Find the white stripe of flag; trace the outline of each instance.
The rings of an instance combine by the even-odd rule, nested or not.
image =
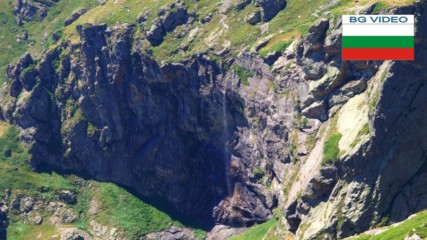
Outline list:
[[[388,24],[374,25],[352,24],[343,25],[343,36],[414,36],[414,25],[406,25],[398,24],[394,25]]]

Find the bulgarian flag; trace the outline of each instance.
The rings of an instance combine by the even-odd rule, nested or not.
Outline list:
[[[342,60],[414,60],[414,15],[344,15],[342,19],[343,30],[342,37]]]

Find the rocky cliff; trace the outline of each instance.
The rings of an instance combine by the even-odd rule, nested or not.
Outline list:
[[[338,161],[324,164],[307,184],[299,199],[292,201],[286,211],[287,224],[300,238],[311,239],[322,237],[338,239],[356,234],[378,225],[401,221],[413,213],[425,209],[425,195],[427,188],[422,184],[425,173],[425,143],[423,121],[426,111],[424,106],[425,96],[424,72],[426,59],[422,49],[425,45],[425,30],[422,26],[427,19],[424,13],[425,3],[420,3],[409,7],[388,9],[385,13],[400,14],[414,14],[417,19],[416,46],[416,60],[412,62],[347,62],[340,64],[338,60],[334,62],[340,70],[331,73],[331,63],[327,67],[327,72],[320,81],[325,80],[325,75],[333,81],[315,82],[312,93],[315,98],[331,92],[327,98],[331,125],[335,124],[336,130],[342,136],[339,142],[339,154]],[[361,80],[368,80],[366,92],[350,99],[338,112],[330,113],[335,109],[336,99],[348,99],[347,92],[350,86],[354,88],[352,92],[358,94],[365,90],[353,87]],[[325,46],[316,51],[318,55],[323,51],[328,52],[329,39],[335,35],[333,33],[325,39]],[[315,61],[309,70],[322,69],[324,61]],[[338,90],[333,90],[335,84],[344,86]],[[310,37],[302,41],[310,43]],[[353,82],[345,83],[345,77]],[[307,61],[304,56],[301,61]],[[341,73],[344,78],[340,78]]]
[[[2,90],[2,112],[4,119],[20,127],[20,140],[28,147],[31,154],[30,164],[37,171],[52,170],[70,172],[93,179],[113,182],[133,191],[137,196],[165,199],[181,214],[201,220],[212,233],[208,238],[224,239],[246,227],[267,221],[276,207],[284,213],[281,229],[275,231],[292,235],[299,239],[339,239],[359,233],[377,225],[400,221],[425,208],[427,189],[424,184],[426,172],[424,151],[427,133],[423,127],[425,94],[425,28],[425,2],[383,10],[387,13],[415,14],[417,19],[416,58],[415,62],[341,61],[341,21],[321,18],[302,38],[295,41],[285,50],[262,57],[256,52],[267,42],[256,43],[252,50],[246,49],[237,53],[205,51],[185,58],[178,62],[159,63],[146,48],[147,41],[155,47],[179,26],[188,27],[194,16],[180,1],[159,11],[148,31],[140,31],[145,19],[138,25],[118,23],[113,26],[102,24],[77,25],[78,41],[61,40],[38,59],[27,53],[18,63],[7,67],[7,81]],[[286,5],[286,1],[255,1],[260,21],[270,21],[278,12],[269,9],[282,10]],[[169,236],[167,231],[152,236]],[[361,11],[370,14],[374,6]],[[244,0],[239,8],[244,8],[249,2]]]
[[[182,63],[160,65],[155,61],[138,50],[138,42],[132,39],[133,26],[121,25],[109,30],[104,26],[87,26],[78,27],[81,40],[77,45],[65,44],[49,52],[42,61],[36,62],[28,54],[15,66],[8,68],[9,88],[9,97],[4,99],[8,104],[3,108],[5,118],[23,128],[21,138],[30,148],[32,156],[30,163],[36,169],[51,168],[71,171],[105,181],[112,181],[127,187],[146,197],[164,197],[182,213],[235,226],[243,226],[266,220],[269,216],[271,207],[276,204],[274,199],[263,196],[261,187],[245,185],[245,181],[250,181],[247,175],[239,171],[241,162],[232,159],[235,154],[247,155],[257,161],[255,153],[249,153],[248,148],[239,147],[246,138],[239,141],[239,133],[249,128],[248,120],[244,114],[245,102],[231,87],[240,83],[231,74],[227,75],[217,63],[202,56],[197,56]],[[276,131],[280,134],[285,134],[279,125]],[[282,149],[272,149],[273,153]],[[220,207],[214,208],[221,202]]]

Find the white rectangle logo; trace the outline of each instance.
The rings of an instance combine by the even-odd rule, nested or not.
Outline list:
[[[373,24],[378,25],[376,24],[387,25],[405,25],[405,24],[409,25],[413,25],[414,23],[414,16],[412,15],[343,15],[342,18],[342,23],[345,24],[355,24],[368,25]]]

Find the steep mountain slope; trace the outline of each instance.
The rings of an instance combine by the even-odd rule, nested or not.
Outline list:
[[[6,80],[2,87],[2,118],[19,128],[19,140],[28,148],[30,165],[37,172],[54,172],[65,174],[64,180],[75,191],[77,207],[86,203],[86,209],[70,223],[81,229],[76,233],[85,239],[164,239],[201,237],[200,232],[185,228],[199,226],[208,231],[207,239],[226,239],[255,224],[261,224],[240,237],[315,239],[342,239],[375,227],[403,220],[412,214],[426,208],[425,165],[425,86],[425,2],[399,1],[315,1],[307,5],[305,1],[264,0],[246,1],[147,1],[119,0],[88,2],[55,1],[18,1],[14,13],[21,28],[34,37],[41,33],[28,30],[34,26],[45,29],[43,40],[37,43],[16,63],[6,68]],[[417,20],[416,62],[367,61],[341,61],[341,13],[376,13],[415,14]],[[23,239],[33,225],[45,228],[44,234],[57,235],[65,225],[38,222],[34,214],[45,214],[44,219],[57,212],[44,209],[57,201],[36,192],[19,193],[24,187],[0,180],[2,188],[12,192],[3,196],[0,218],[9,238]],[[81,198],[86,191],[94,191],[90,199],[100,198],[111,205],[125,197],[134,208],[143,208],[134,217],[161,215],[158,226],[144,222],[135,225],[127,215]],[[175,221],[112,185],[104,185],[93,180],[112,182],[125,188],[144,201],[166,203],[165,212],[179,214],[181,222]],[[75,189],[69,173],[92,180],[78,180],[93,187]],[[68,187],[56,186],[47,192],[58,199]],[[4,169],[8,170],[11,153],[5,150]],[[197,224],[186,222],[183,218],[196,219]],[[20,205],[16,208],[13,200],[20,198]],[[118,216],[109,220],[107,216],[114,213]],[[33,198],[33,204],[27,203],[26,198]],[[19,168],[26,166],[21,158]],[[13,216],[12,221],[7,221],[6,215]],[[15,26],[8,21],[4,27]],[[65,12],[54,12],[62,7]],[[126,202],[121,210],[126,213]]]

